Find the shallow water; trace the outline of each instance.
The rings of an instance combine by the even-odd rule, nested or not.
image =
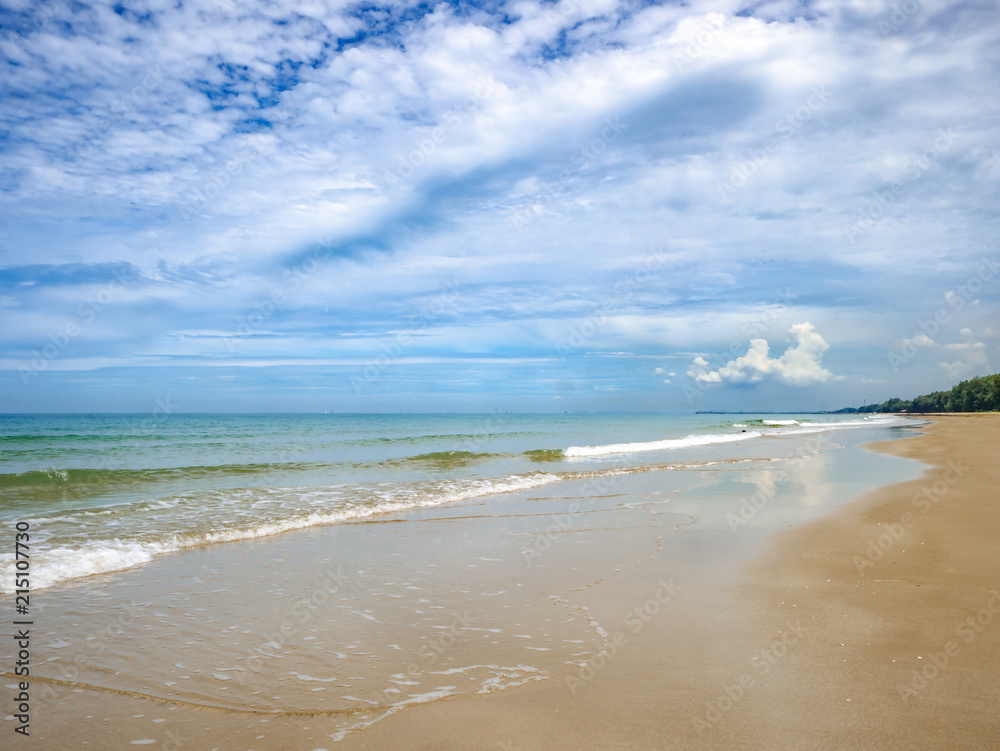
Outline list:
[[[70,691],[120,693],[231,713],[237,725],[255,717],[312,715],[321,735],[335,740],[414,704],[499,691],[538,681],[564,680],[608,649],[609,635],[632,628],[627,615],[635,601],[655,602],[661,583],[687,588],[691,619],[723,616],[709,608],[733,573],[777,530],[818,515],[874,486],[915,476],[916,463],[866,452],[859,443],[907,434],[907,428],[883,424],[825,430],[788,425],[740,442],[641,451],[641,456],[615,454],[616,464],[595,457],[550,459],[535,486],[424,503],[444,483],[497,483],[482,467],[461,477],[428,468],[373,486],[415,493],[414,503],[227,544],[201,544],[156,556],[129,569],[59,582],[32,594],[42,662],[33,670],[44,702],[62,702]],[[238,490],[189,491],[222,525],[226,508],[240,525]],[[268,492],[324,498],[326,514],[343,506],[326,488],[302,485],[297,488],[255,488],[255,501]],[[163,504],[164,518],[148,500],[118,503],[137,519],[186,519],[173,511],[184,504]],[[60,516],[72,519],[115,509],[82,505],[31,518],[36,530]],[[534,462],[511,450],[505,461]],[[673,434],[693,430],[690,421]]]
[[[898,424],[899,418],[849,419],[838,416],[793,416],[519,415],[164,415],[157,417],[124,415],[0,416],[0,525],[11,531],[18,522],[31,524],[34,588],[86,576],[131,568],[182,549],[379,516],[412,508],[442,506],[589,478],[751,459],[778,459],[798,451],[787,439]],[[0,589],[12,591],[12,553],[0,553]]]

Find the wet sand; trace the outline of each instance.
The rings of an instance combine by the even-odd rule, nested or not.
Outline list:
[[[754,749],[995,749],[1000,741],[1000,433],[1000,415],[940,416],[917,438],[871,445],[872,449],[930,464],[918,479],[884,487],[839,508],[830,515],[776,536],[766,554],[744,569],[728,598],[714,595],[672,610],[670,619],[653,619],[574,696],[566,687],[549,684],[473,702],[432,705],[358,735],[356,747],[524,749],[583,748]],[[696,584],[676,597],[702,598]],[[633,584],[636,602],[652,587]]]
[[[754,741],[767,748],[992,749],[1000,747],[1000,461],[1000,414],[933,416],[934,422],[917,438],[871,445],[874,450],[930,464],[919,479],[875,491],[826,519],[786,534],[771,555],[750,570],[748,601],[759,604],[754,614],[775,624],[794,615],[809,629],[793,662],[759,707],[784,721],[764,723]]]
[[[994,748],[1000,731],[1000,515],[997,456],[1000,421],[996,416],[937,417],[921,436],[872,446],[902,459],[888,459],[854,447],[775,464],[761,463],[704,473],[652,473],[603,490],[601,500],[577,515],[528,566],[524,543],[594,487],[516,495],[486,504],[400,515],[413,534],[398,535],[392,518],[376,524],[339,526],[208,548],[50,593],[44,655],[62,660],[43,665],[32,690],[53,694],[34,709],[31,747],[60,748],[178,748],[266,751],[270,749],[801,749]],[[387,711],[379,692],[405,688],[410,679],[431,690],[456,685],[463,694]],[[75,683],[57,678],[94,623],[103,624],[107,649],[82,664]],[[294,627],[241,681],[231,671],[285,623]],[[731,523],[755,487],[767,501],[744,527]],[[910,459],[929,465],[917,479],[880,488],[851,501],[852,489],[919,474]],[[300,622],[289,609],[322,591],[324,603]],[[352,682],[370,687],[357,703],[342,700]],[[349,559],[346,584],[323,577]],[[327,656],[354,647],[343,664]],[[139,598],[135,616],[120,607]],[[463,614],[473,623],[452,625]]]

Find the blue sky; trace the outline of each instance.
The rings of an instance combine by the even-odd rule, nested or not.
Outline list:
[[[182,411],[515,411],[755,409],[824,409],[941,389],[1000,365],[1000,266],[997,262],[1000,104],[1000,13],[993,2],[715,1],[660,4],[598,0],[434,4],[216,0],[117,4],[8,0],[0,12],[0,411],[152,411],[165,402]]]

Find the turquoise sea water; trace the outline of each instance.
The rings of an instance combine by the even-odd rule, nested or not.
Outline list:
[[[278,534],[285,531],[358,519],[413,508],[457,504],[580,478],[792,456],[792,438],[835,431],[913,424],[898,418],[813,415],[520,415],[498,413],[471,415],[0,415],[0,527],[12,533],[18,521],[31,523],[34,589],[94,574],[127,569],[184,548]],[[12,590],[12,554],[0,557],[0,588]]]

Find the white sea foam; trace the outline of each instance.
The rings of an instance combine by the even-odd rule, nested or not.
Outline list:
[[[374,504],[342,505],[328,511],[320,511],[240,526],[238,522],[232,528],[164,535],[152,540],[92,540],[75,547],[59,547],[34,551],[31,577],[33,589],[41,589],[62,582],[87,576],[129,569],[150,562],[155,556],[201,545],[266,537],[292,530],[339,523],[414,508],[437,506],[497,494],[530,489],[558,482],[561,478],[555,474],[538,473],[488,480],[468,480],[382,492]],[[14,556],[8,553],[0,557],[0,591],[12,592],[14,588]],[[300,498],[308,494],[305,488],[296,493]],[[297,489],[284,489],[285,494]]]
[[[760,432],[752,431],[747,433],[726,434],[689,435],[683,438],[644,442],[587,446],[573,446],[564,450],[564,455],[571,458],[600,456],[616,454],[672,449],[676,449],[741,441],[761,436]]]
[[[896,425],[913,425],[912,418],[903,417],[894,415],[880,415],[876,416],[869,416],[856,420],[846,420],[824,423],[807,423],[782,432],[782,434],[797,435],[855,428],[878,427],[884,427]]]
[[[170,541],[143,543],[112,540],[88,543],[78,548],[60,547],[35,553],[31,575],[32,588],[36,590],[49,587],[59,582],[90,575],[127,569],[150,562],[154,556],[179,549],[180,545]],[[5,562],[0,571],[0,582],[5,592],[11,592],[14,570],[13,561]]]
[[[664,469],[667,465],[635,465],[582,472],[532,473],[489,479],[473,479],[367,485],[338,484],[320,488],[255,488],[193,492],[134,504],[124,503],[71,511],[60,509],[38,524],[38,536],[33,532],[31,580],[33,590],[78,578],[128,569],[146,564],[158,556],[193,546],[266,537],[297,529],[341,523],[382,514],[460,502],[491,495],[533,489],[566,479]],[[569,447],[563,454],[571,459],[722,444],[760,437],[763,433],[749,430],[743,433],[692,435],[681,438],[635,443]],[[777,426],[767,434],[787,435],[913,423],[913,419],[892,415],[868,415],[848,420]],[[0,553],[0,591],[10,593],[15,587],[13,554]],[[109,513],[117,521],[112,530],[108,523]]]
[[[798,425],[801,423],[796,420],[771,420],[765,419],[761,421],[764,425],[773,426],[783,426]]]

